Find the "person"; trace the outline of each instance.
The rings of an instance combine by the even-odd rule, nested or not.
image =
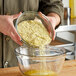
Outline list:
[[[53,26],[54,30],[57,25],[58,27],[58,25],[63,23],[63,5],[61,0],[0,0],[0,65],[1,69],[2,67],[6,68],[4,67],[10,67],[17,66],[17,60],[14,52],[15,48],[16,48],[22,45],[21,39],[18,34],[14,26],[14,20],[18,18],[21,13],[18,12],[31,11],[37,11],[35,12],[41,11],[45,16],[46,14],[46,16]]]

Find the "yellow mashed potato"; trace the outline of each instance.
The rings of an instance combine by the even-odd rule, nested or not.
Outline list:
[[[32,46],[40,47],[48,44],[51,42],[51,38],[47,30],[42,23],[42,22],[37,19],[33,20],[22,21],[22,22],[18,24],[17,28],[20,35],[23,39],[25,41],[31,45]]]

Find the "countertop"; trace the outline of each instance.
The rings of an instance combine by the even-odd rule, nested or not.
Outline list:
[[[65,61],[62,69],[60,74],[58,75],[61,76],[76,76],[76,60],[68,60],[70,61]],[[22,76],[18,67],[12,67],[10,68],[0,68],[0,76]]]

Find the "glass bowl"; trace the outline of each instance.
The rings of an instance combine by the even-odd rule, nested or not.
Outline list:
[[[38,48],[33,48],[29,47],[29,48],[25,45],[23,46],[22,46],[18,48],[15,49],[15,53],[18,61],[20,71],[21,71],[24,76],[58,76],[59,72],[60,72],[65,59],[65,49],[64,48],[60,48],[48,46],[47,45],[44,51],[39,50]],[[40,51],[41,51],[41,53],[45,53],[44,54],[40,54]]]
[[[53,27],[50,22],[45,15],[41,14],[37,13],[39,12],[29,11],[25,11],[27,12],[23,12],[18,18],[15,25],[17,31],[22,40],[23,43],[27,44],[27,41],[26,43],[20,35],[17,29],[17,25],[21,22],[27,20],[34,20],[36,18],[40,19],[43,24],[48,31],[49,27],[51,31],[51,39],[53,37],[54,33]],[[28,42],[28,44],[29,44],[29,43]]]

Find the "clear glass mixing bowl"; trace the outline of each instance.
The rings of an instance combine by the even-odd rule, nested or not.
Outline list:
[[[59,48],[48,46],[47,45],[44,51],[39,50],[40,49],[28,47],[25,45],[26,46],[22,46],[20,47],[15,49],[15,53],[17,58],[20,70],[24,76],[58,76],[56,75],[60,72],[65,59],[65,50],[63,48]],[[42,54],[40,54],[40,51],[41,51]]]

